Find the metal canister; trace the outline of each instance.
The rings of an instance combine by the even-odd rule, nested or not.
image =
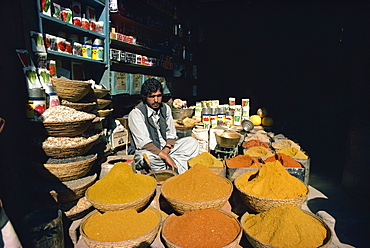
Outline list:
[[[91,58],[95,60],[103,60],[104,58],[104,53],[103,40],[96,38],[93,43],[92,46],[92,56]]]
[[[37,120],[39,116],[43,114],[45,112],[46,108],[46,97],[45,90],[41,88],[33,88],[28,90],[29,94],[28,101],[27,114],[27,118],[31,119],[32,120]]]
[[[226,125],[230,126],[231,125],[235,124],[234,123],[233,111],[226,111],[225,121]]]

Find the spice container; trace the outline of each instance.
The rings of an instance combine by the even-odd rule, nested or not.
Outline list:
[[[46,97],[44,89],[40,88],[33,88],[28,90],[29,94],[28,103],[27,114],[27,118],[31,119],[32,120],[37,120],[39,116],[43,114],[45,112],[46,108]]]
[[[83,57],[87,58],[91,58],[92,54],[92,41],[86,37],[84,37],[84,44],[82,46],[82,53]]]
[[[92,46],[92,53],[91,58],[95,60],[103,60],[104,58],[104,52],[103,41],[100,39],[95,39]]]
[[[234,112],[232,111],[226,111],[226,114],[225,119],[226,125],[233,125],[234,123]]]
[[[218,108],[211,108],[210,123],[211,121],[211,128],[215,128],[217,126],[218,114]]]
[[[203,108],[202,111],[202,121],[204,125],[204,129],[209,129],[211,124],[210,116],[211,118],[211,112],[210,108]]]

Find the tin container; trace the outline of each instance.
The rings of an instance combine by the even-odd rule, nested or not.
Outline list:
[[[100,39],[95,39],[92,45],[92,56],[91,58],[95,60],[103,60],[104,58],[104,52],[103,41]]]

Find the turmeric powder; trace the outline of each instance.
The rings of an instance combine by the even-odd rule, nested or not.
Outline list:
[[[287,155],[293,158],[304,159],[308,159],[308,156],[301,151],[296,148],[292,147],[287,147],[289,148],[285,148],[279,151],[279,153],[282,153]]]
[[[208,209],[198,210],[184,213],[182,216],[171,215],[166,221],[163,227],[163,233],[165,237],[178,246],[189,248],[214,248],[223,247],[234,241],[240,232],[240,226],[236,220],[215,209],[210,208]]]
[[[146,195],[155,190],[156,185],[156,181],[154,178],[147,175],[137,174],[133,172],[131,167],[129,164],[122,162],[116,163],[113,167],[103,178],[98,181],[88,189],[88,197],[93,200],[98,202],[109,203],[125,203],[133,201],[145,196]]]
[[[252,158],[251,156],[247,155],[238,155],[235,157],[230,159],[226,159],[226,164],[228,168],[232,168],[249,167],[259,167],[262,165],[258,160],[257,158]]]
[[[138,213],[135,209],[131,209],[115,211],[109,211],[102,214],[98,212],[97,214],[93,215],[88,219],[83,228],[84,232],[89,238],[100,241],[109,242],[114,242],[127,240],[131,239],[136,238],[147,233],[153,229],[158,225],[160,221],[160,217],[152,209],[148,208],[142,212]]]
[[[176,176],[168,180],[163,184],[161,189],[164,195],[170,198],[182,201],[189,202],[203,202],[218,199],[226,195],[231,191],[232,185],[227,182],[224,178],[213,173],[212,170],[205,165],[201,164],[196,164],[188,170],[182,174]]]
[[[193,167],[196,164],[201,164],[205,165],[209,167],[222,167],[224,166],[223,162],[219,160],[211,154],[208,152],[202,152],[202,153],[188,160],[188,163],[189,167]]]
[[[258,170],[247,172],[237,178],[234,183],[240,191],[259,197],[273,199],[292,199],[302,197],[307,195],[308,191],[307,186],[301,181],[295,177],[289,174],[279,161],[275,159],[275,161],[264,164]]]
[[[245,231],[261,242],[275,247],[290,248],[294,248],[298,247],[303,248],[313,248],[322,246],[327,235],[327,232],[325,228],[319,221],[305,213],[300,209],[292,205],[283,205],[278,207],[272,208],[264,212],[257,214],[249,214],[241,223]]]
[[[244,155],[248,155],[252,157],[269,157],[273,155],[273,153],[267,149],[263,147],[257,146],[253,147],[252,147],[244,151]]]

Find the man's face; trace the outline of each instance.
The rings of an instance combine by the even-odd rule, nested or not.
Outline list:
[[[162,94],[160,90],[156,90],[158,91],[149,94],[146,98],[146,104],[151,108],[155,110],[156,110],[160,107],[162,100]]]

